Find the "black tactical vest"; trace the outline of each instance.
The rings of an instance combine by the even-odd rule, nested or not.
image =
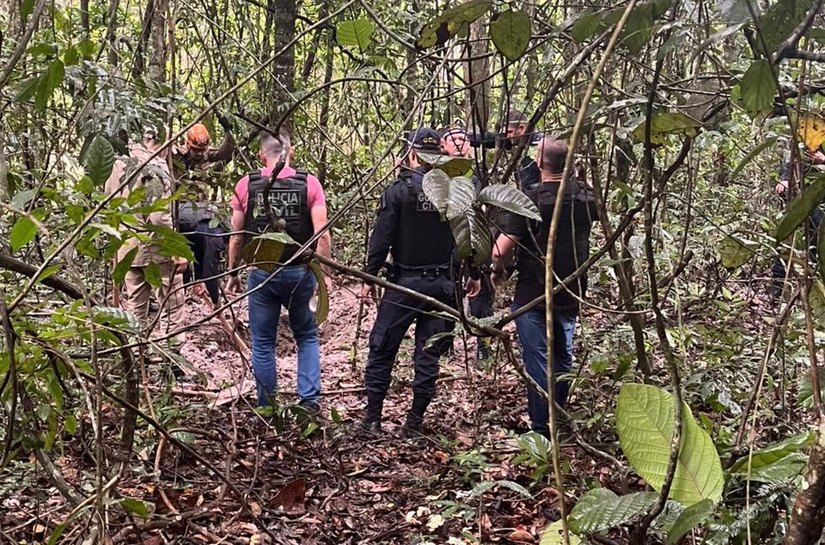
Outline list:
[[[269,193],[270,208],[278,224],[277,230],[271,223],[264,206],[264,190],[270,178],[262,175],[260,170],[249,173],[248,194],[245,222],[246,239],[247,245],[258,234],[278,231],[285,232],[301,245],[312,238],[314,231],[308,205],[307,182],[308,172],[297,170],[293,176],[274,180]],[[263,255],[266,245],[264,240],[258,240],[249,251],[256,259],[267,260]],[[298,247],[290,244],[277,261],[283,262],[294,254]]]
[[[449,266],[454,248],[454,239],[448,222],[442,219],[439,212],[426,196],[422,189],[423,173],[416,171],[403,171],[397,184],[401,184],[401,199],[399,227],[392,245],[392,255],[395,263],[402,267],[417,268]]]

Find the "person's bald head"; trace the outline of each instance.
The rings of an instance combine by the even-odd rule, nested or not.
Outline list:
[[[282,158],[287,162],[291,159],[292,151],[289,133],[282,129],[279,132],[280,139],[269,133],[263,133],[261,137],[259,157],[265,164],[276,162]]]
[[[565,141],[545,136],[539,144],[536,155],[536,160],[539,167],[542,171],[553,174],[560,174],[564,171],[565,163],[568,152],[568,147]]]

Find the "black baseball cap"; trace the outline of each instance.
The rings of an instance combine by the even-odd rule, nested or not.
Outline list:
[[[407,143],[410,147],[418,152],[441,154],[440,141],[440,136],[434,129],[427,127],[421,127],[405,133],[404,137]]]

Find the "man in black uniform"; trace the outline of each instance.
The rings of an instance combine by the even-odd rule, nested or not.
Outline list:
[[[527,126],[530,120],[520,111],[514,109],[509,111],[501,128],[505,149],[515,148],[523,141],[527,140],[531,148],[541,140],[541,135],[526,135]],[[516,180],[520,189],[524,190],[533,188],[538,186],[540,182],[540,172],[536,162],[531,155],[530,149],[528,148],[516,172]]]
[[[419,162],[418,153],[440,154],[440,139],[438,133],[429,128],[420,128],[407,135],[406,158],[398,178],[384,192],[369,243],[366,272],[377,276],[385,264],[389,252],[392,258],[390,278],[398,284],[452,306],[456,305],[453,278],[456,273],[454,257],[454,240],[449,226],[423,192],[422,185],[423,177],[429,168]],[[420,435],[425,411],[433,398],[439,370],[439,358],[452,345],[452,337],[445,336],[426,347],[429,339],[435,335],[452,331],[453,322],[432,313],[432,308],[418,299],[394,290],[387,290],[382,297],[370,337],[368,361],[365,372],[367,399],[366,413],[360,427],[367,432],[380,432],[384,400],[390,385],[392,371],[400,344],[410,325],[415,322],[413,401],[403,428],[405,436]],[[374,285],[364,284],[361,295],[369,299],[374,293]],[[475,281],[468,288],[468,293],[477,294],[479,283]]]
[[[545,292],[545,263],[543,257],[547,244],[553,212],[557,198],[564,198],[554,249],[553,276],[563,281],[589,257],[589,237],[592,223],[597,219],[593,191],[583,182],[573,177],[567,182],[564,196],[558,195],[568,149],[564,141],[546,138],[538,145],[537,156],[540,167],[540,185],[524,191],[537,206],[543,219],[540,223],[506,211],[499,217],[501,230],[493,249],[493,284],[497,286],[505,279],[507,258],[519,245],[517,266],[518,276],[512,309],[517,310]],[[585,295],[587,277],[583,275],[553,297],[554,372],[556,377],[554,388],[554,399],[560,406],[565,407],[569,388],[569,379],[559,376],[571,372],[573,364],[573,339],[579,307],[579,299]],[[541,305],[516,318],[516,326],[526,371],[544,389],[548,388],[545,307]],[[548,435],[548,406],[545,396],[528,387],[528,411],[533,431]]]

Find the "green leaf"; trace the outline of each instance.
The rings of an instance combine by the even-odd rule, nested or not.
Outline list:
[[[752,62],[747,70],[744,74],[740,84],[742,104],[748,113],[753,116],[772,109],[774,100],[774,96],[777,90],[777,84],[768,61],[764,59],[759,59]]]
[[[36,283],[40,283],[57,273],[63,266],[59,264],[55,264],[50,266],[43,270],[43,272],[39,274],[35,280]]]
[[[146,281],[154,288],[158,288],[162,287],[162,277],[160,269],[157,263],[151,262],[144,269],[144,277]]]
[[[57,53],[57,45],[53,43],[38,43],[28,48],[27,52],[33,56],[40,56],[49,57]]]
[[[316,279],[318,287],[317,292],[317,306],[315,312],[315,320],[317,326],[324,322],[327,318],[329,310],[329,297],[324,280],[325,276],[321,268],[320,262],[316,259],[312,259],[309,263],[309,267]]]
[[[642,4],[633,9],[627,20],[621,34],[622,42],[628,49],[631,53],[639,53],[648,42],[653,32],[655,19],[655,12],[653,4]]]
[[[544,531],[541,536],[540,545],[564,545],[562,522],[561,519],[549,525]],[[582,543],[581,538],[571,532],[569,535],[569,545],[581,545]]]
[[[690,137],[694,137],[698,134],[698,130],[701,126],[700,122],[687,115],[680,112],[662,112],[660,113],[654,113],[651,123],[651,142],[655,145],[660,145],[665,143],[669,135],[684,135]],[[643,142],[645,138],[645,123],[644,119],[634,130],[632,134],[636,141]]]
[[[568,522],[572,531],[578,534],[588,534],[603,531],[623,524],[646,511],[655,504],[659,494],[651,492],[641,492],[622,496],[618,496],[610,490],[602,488],[597,488],[587,492],[576,504],[570,513]]]
[[[32,189],[26,189],[28,190],[23,190],[15,194],[11,201],[11,206],[17,209],[23,209],[35,195],[35,191]]]
[[[715,503],[709,499],[705,499],[686,508],[679,516],[673,525],[667,533],[666,545],[677,545],[681,538],[694,528],[705,521],[715,510]]]
[[[817,245],[818,271],[821,279],[825,283],[825,222],[821,222],[818,231]]]
[[[34,222],[29,217],[23,216],[17,220],[11,230],[9,237],[9,242],[12,252],[15,252],[33,240],[37,233],[37,228]]]
[[[481,265],[489,260],[492,252],[492,236],[482,214],[471,207],[463,214],[450,221],[450,226],[454,237],[459,258],[463,259],[470,258],[473,265]]]
[[[279,242],[285,245],[296,245],[298,244],[288,233],[284,232],[266,232],[258,234],[254,237],[255,239],[266,240],[277,242]]]
[[[491,22],[489,32],[494,45],[501,54],[511,62],[517,61],[527,50],[532,33],[530,16],[525,12],[508,10],[502,13]]]
[[[20,18],[24,25],[27,21],[28,17],[32,14],[35,4],[35,0],[23,0],[20,4]]]
[[[521,495],[526,498],[531,498],[533,497],[527,489],[521,485],[513,481],[507,480],[499,480],[494,482],[497,485],[508,489]]]
[[[171,228],[164,225],[145,224],[145,228],[149,231],[153,233],[152,239],[152,243],[157,249],[159,254],[166,257],[181,257],[191,262],[195,260],[188,240],[184,235]]]
[[[40,111],[44,111],[48,102],[55,90],[62,82],[65,76],[65,69],[62,61],[58,59],[54,59],[49,65],[45,73],[40,77],[37,90],[35,96],[35,105]]]
[[[444,44],[451,38],[462,32],[466,32],[470,24],[489,11],[492,6],[492,0],[470,0],[446,10],[440,15],[426,24],[422,29],[416,42],[416,46],[420,49],[426,49]]]
[[[51,533],[47,542],[47,545],[55,545],[58,541],[65,531],[67,527],[67,521],[57,525]]]
[[[662,488],[667,470],[674,425],[673,395],[657,387],[639,384],[623,384],[618,398],[616,414],[616,423],[622,449],[631,465],[651,487],[658,491]],[[718,501],[721,497],[724,481],[719,456],[708,433],[697,424],[688,406],[683,404],[682,416],[683,420],[682,438],[675,476],[669,496],[687,507],[704,499]]]
[[[803,434],[791,437],[780,442],[764,448],[753,453],[750,459],[750,465],[748,456],[738,460],[730,469],[730,474],[737,474],[746,475],[750,466],[750,471],[752,472],[771,465],[779,461],[792,454],[804,449],[813,444],[815,437],[811,431]]]
[[[114,149],[109,141],[101,135],[96,135],[93,139],[86,153],[84,164],[86,172],[89,177],[98,187],[102,187],[111,174],[115,160],[115,156]]]
[[[126,274],[131,267],[139,248],[135,247],[128,251],[126,255],[122,259],[117,262],[113,272],[113,280],[114,284],[119,285],[123,283]]]
[[[450,178],[443,170],[434,169],[427,172],[423,177],[422,188],[427,199],[446,219],[453,220],[466,212],[471,206],[475,197],[475,188],[473,182],[465,177]]]
[[[743,241],[736,237],[731,236],[727,236],[720,242],[720,254],[722,265],[727,269],[735,269],[745,264],[754,256],[755,252],[754,248],[755,244],[749,241]]]
[[[479,194],[477,200],[479,204],[486,204],[494,206],[537,221],[541,221],[541,216],[538,209],[533,201],[517,188],[508,184],[492,184],[484,188]]]
[[[810,214],[825,198],[825,177],[820,176],[810,184],[806,186],[800,194],[788,205],[786,214],[780,221],[775,234],[776,242],[779,243],[786,239],[803,223]]]
[[[122,498],[119,503],[123,506],[123,508],[137,515],[145,521],[148,517],[149,510],[146,502],[137,499],[131,498]]]
[[[65,50],[63,57],[63,61],[65,66],[71,66],[75,65],[79,62],[80,56],[77,48],[73,45]]]
[[[105,325],[115,328],[121,328],[126,331],[133,333],[140,331],[141,327],[139,321],[135,315],[118,307],[100,306],[102,307],[95,307],[93,311],[93,321],[98,324]]]
[[[39,77],[32,77],[22,81],[16,86],[15,93],[16,99],[21,102],[25,102],[34,96],[40,86],[41,78]]]
[[[473,160],[469,158],[461,157],[455,157],[444,155],[419,152],[417,154],[419,161],[434,168],[444,171],[450,178],[461,176],[466,176],[471,175]]]
[[[764,142],[760,144],[748,153],[737,166],[731,174],[729,178],[735,179],[745,166],[751,162],[754,158],[767,148],[773,147],[777,139],[776,137],[770,137]]]
[[[339,45],[344,46],[358,47],[361,53],[364,53],[371,43],[371,39],[375,29],[373,23],[369,20],[365,18],[360,18],[356,20],[346,21],[341,22],[337,25],[335,36]]]
[[[570,30],[572,38],[578,43],[582,43],[590,38],[603,27],[603,17],[601,13],[596,13],[589,11],[584,11],[577,19]]]

